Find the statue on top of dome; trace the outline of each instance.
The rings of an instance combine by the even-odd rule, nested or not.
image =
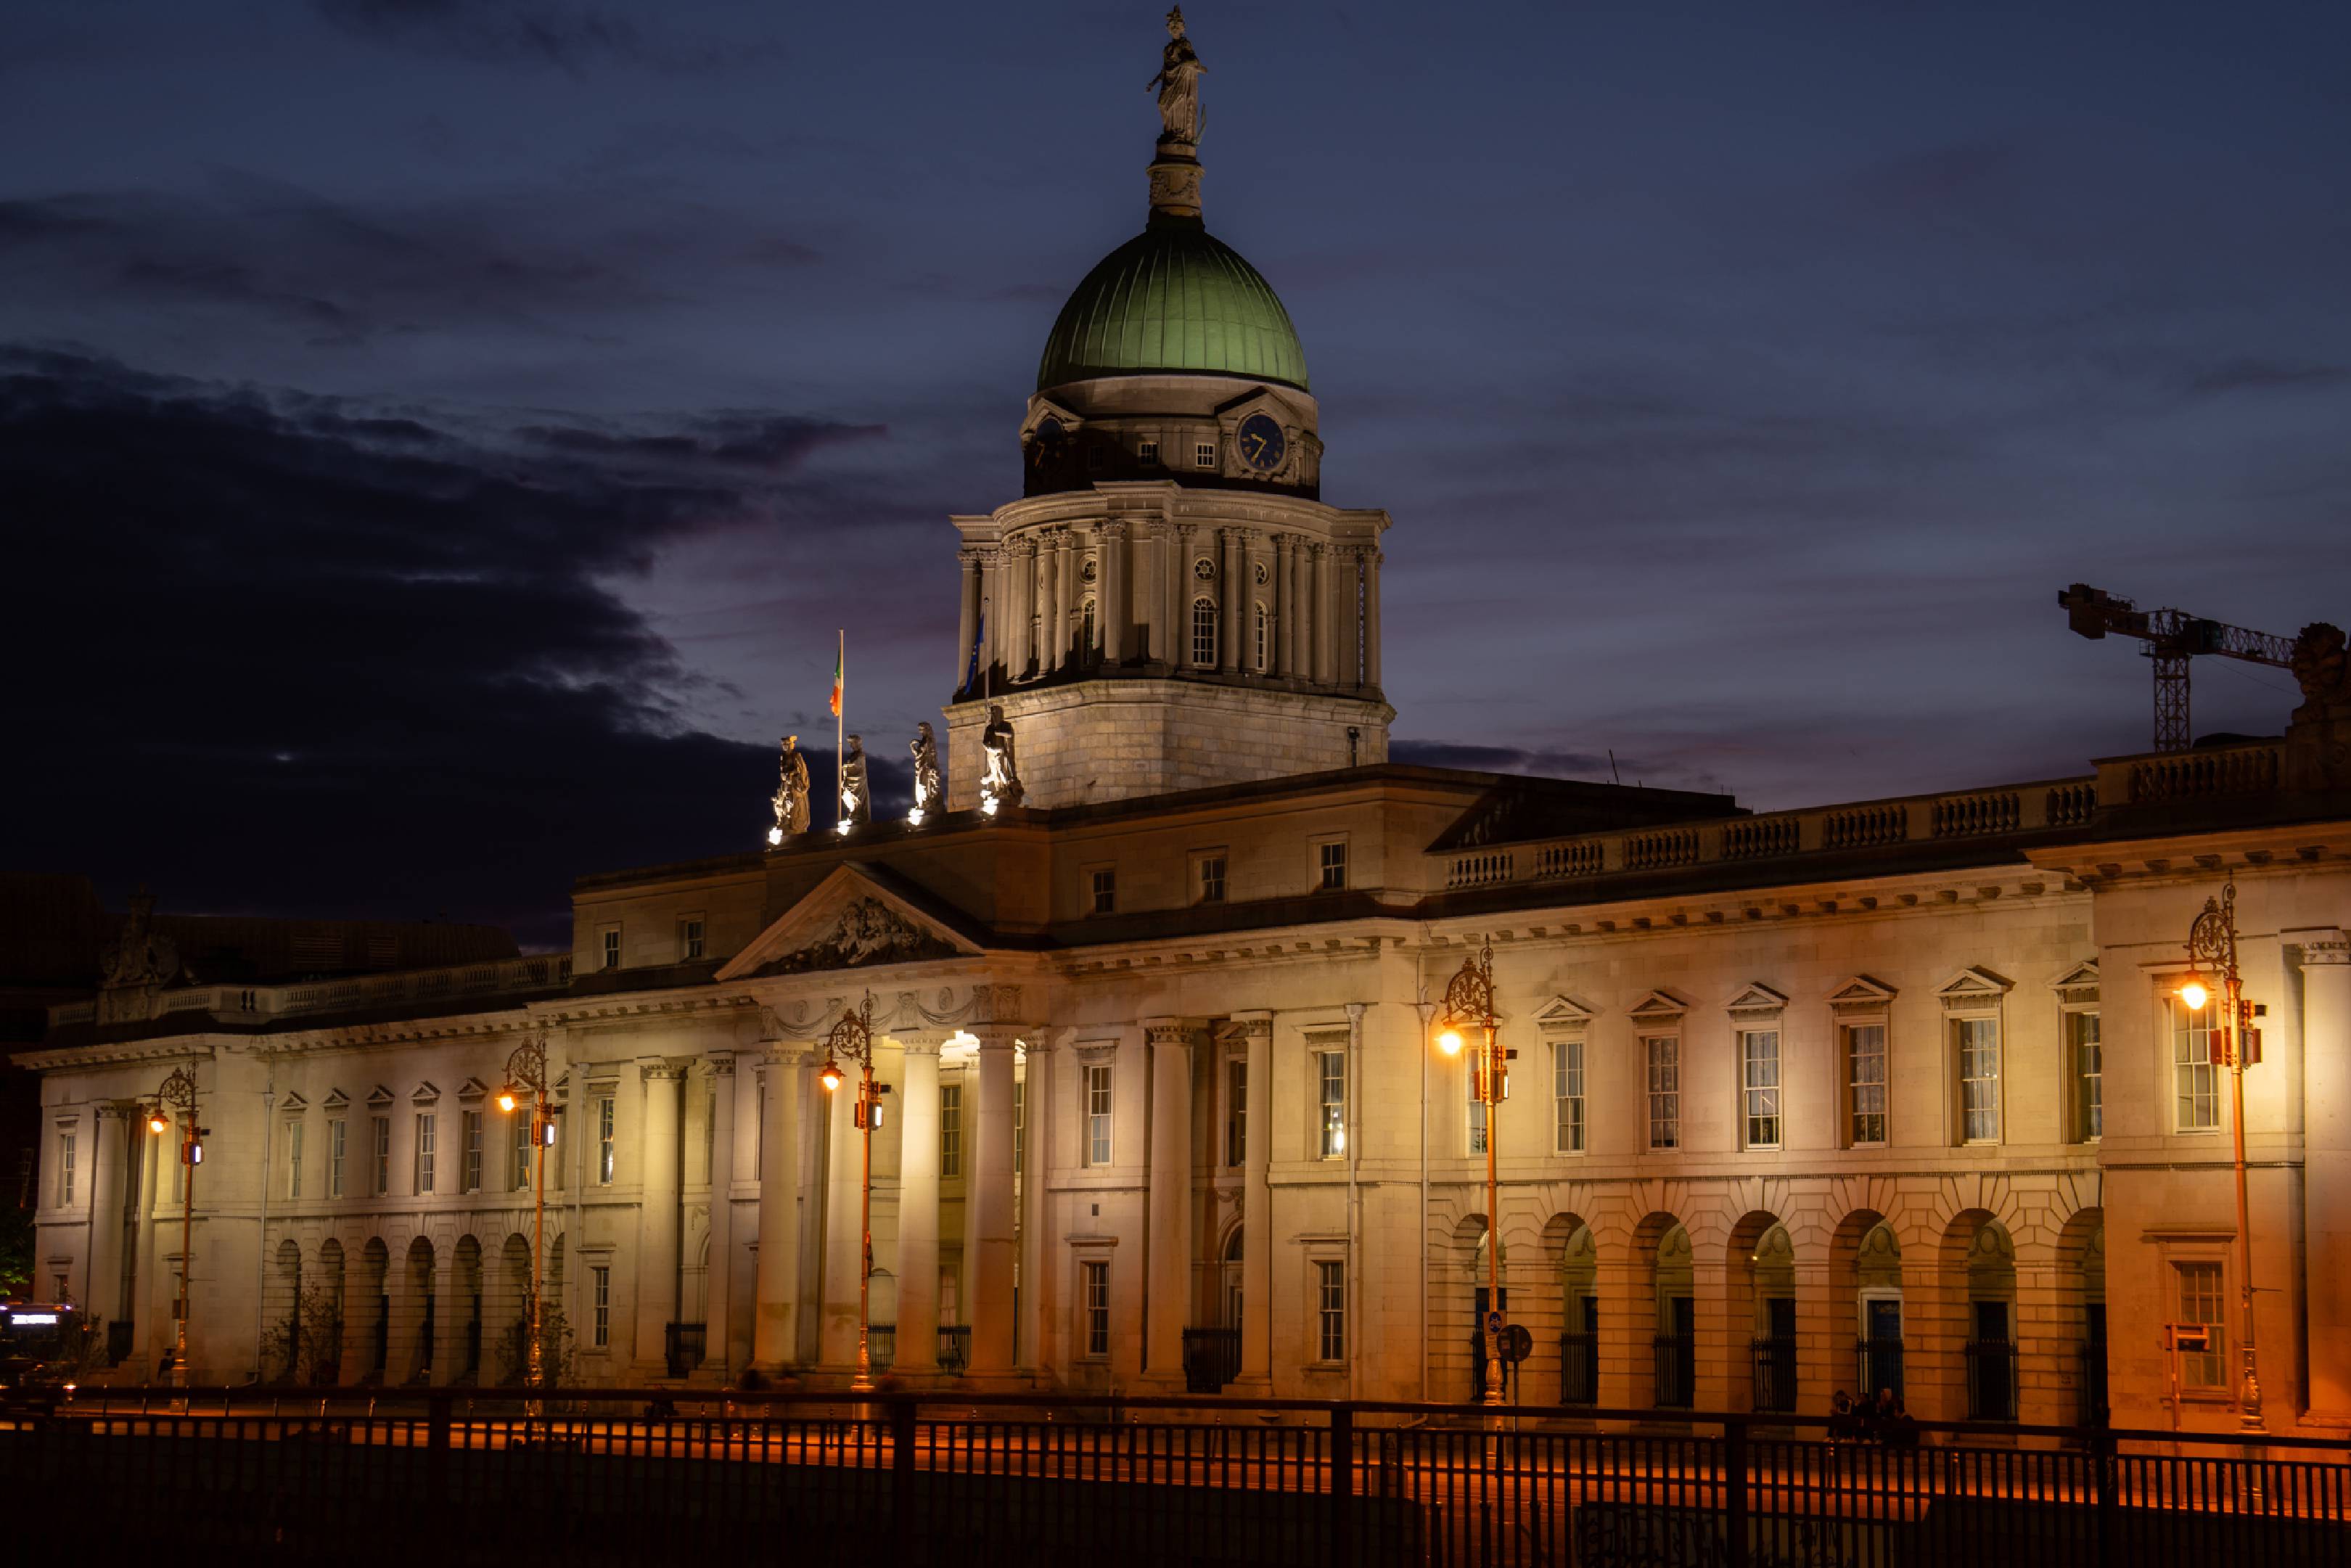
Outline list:
[[[1202,125],[1198,78],[1204,69],[1187,36],[1180,6],[1171,10],[1165,20],[1171,40],[1164,47],[1162,69],[1146,87],[1157,90],[1157,104],[1163,119],[1162,141],[1196,144]]]

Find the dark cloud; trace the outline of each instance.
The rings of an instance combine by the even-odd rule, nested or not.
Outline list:
[[[569,878],[583,867],[684,858],[754,845],[771,764],[767,749],[704,734],[678,716],[696,677],[611,583],[643,572],[659,549],[788,505],[795,463],[830,441],[864,435],[817,421],[732,412],[647,425],[637,437],[538,424],[514,441],[489,418],[439,411],[381,413],[341,401],[162,377],[82,354],[0,349],[0,490],[11,498],[11,577],[41,591],[21,594],[0,636],[20,682],[11,718],[42,761],[6,771],[6,820],[40,825],[47,853],[115,887],[145,879],[185,906],[229,884],[246,906],[502,919],[537,940],[560,939]],[[599,463],[571,460],[578,441],[598,444]]]
[[[2188,390],[2200,395],[2215,395],[2228,392],[2325,389],[2351,381],[2351,366],[2285,362],[2249,357],[2213,366],[2191,377]]]
[[[554,3],[517,4],[504,0],[314,0],[313,10],[335,27],[379,44],[425,55],[492,65],[553,68],[578,76],[595,65],[622,65],[667,71],[706,71],[741,63],[741,48],[649,35],[632,19],[616,12],[588,5]]]

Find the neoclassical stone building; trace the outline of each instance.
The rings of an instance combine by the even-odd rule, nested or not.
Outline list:
[[[294,986],[201,987],[131,967],[21,1060],[44,1074],[41,1268],[91,1312],[132,1325],[120,1377],[151,1376],[172,1341],[182,1169],[131,1110],[174,1065],[193,1068],[207,1138],[194,1199],[191,1369],[204,1382],[278,1375],[297,1299],[324,1291],[339,1327],[317,1356],[341,1381],[471,1383],[509,1376],[533,1231],[528,1124],[496,1108],[512,1051],[543,1037],[562,1111],[548,1176],[547,1273],[588,1381],[717,1383],[757,1368],[845,1382],[857,1345],[859,1163],[849,1094],[819,1086],[828,1036],[868,1000],[889,1115],[874,1140],[872,1309],[898,1378],[993,1387],[1169,1390],[1203,1377],[1238,1396],[1467,1398],[1487,1242],[1483,1118],[1460,1061],[1432,1049],[1430,1006],[1465,959],[1490,944],[1511,1082],[1496,1126],[1507,1314],[1534,1332],[1519,1397],[1629,1408],[1824,1409],[1834,1390],[1897,1384],[1922,1416],[2074,1422],[2107,1397],[2123,1423],[2228,1425],[2239,1294],[2227,1075],[2177,995],[2190,919],[2233,880],[2247,995],[2265,1005],[2263,1058],[2245,1077],[2261,1376],[2273,1430],[2351,1424],[2351,690],[2317,643],[2284,738],[2098,762],[2074,777],[1752,816],[1726,798],[1391,765],[1379,659],[1382,513],[1330,507],[1302,347],[1264,278],[1202,227],[1191,146],[1161,141],[1148,227],[1086,277],[1056,322],[1021,430],[1022,497],[956,520],[964,612],[948,707],[948,810],[925,820],[793,835],[770,851],[581,878],[573,952]],[[977,811],[979,731],[998,706],[1017,734],[1024,804]],[[2175,1323],[2210,1324],[2220,1354],[2171,1355]]]

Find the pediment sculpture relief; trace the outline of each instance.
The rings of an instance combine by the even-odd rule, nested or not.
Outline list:
[[[907,920],[879,900],[869,897],[855,900],[843,908],[833,928],[824,936],[763,967],[762,974],[778,974],[835,969],[952,956],[957,952],[953,945]]]

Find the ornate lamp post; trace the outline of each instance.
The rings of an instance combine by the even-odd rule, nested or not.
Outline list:
[[[871,1026],[872,997],[867,992],[858,1011],[845,1014],[830,1033],[827,1043],[828,1056],[819,1076],[828,1094],[836,1091],[844,1078],[840,1061],[845,1057],[860,1065],[861,1073],[853,1122],[861,1135],[861,1220],[862,1239],[857,1358],[852,1390],[862,1392],[872,1389],[870,1361],[870,1281],[872,1270],[871,1208],[872,1137],[883,1121],[881,1096],[888,1092],[889,1085],[876,1083],[873,1071],[873,1044]]]
[[[2237,956],[2237,929],[2234,915],[2235,888],[2231,878],[2218,899],[2210,898],[2193,923],[2187,944],[2191,971],[2179,995],[2191,1012],[2201,1012],[2213,998],[2202,977],[2208,972],[2220,988],[2220,1014],[2209,1024],[2209,1037],[2231,1074],[2234,1178],[2240,1262],[2241,1334],[2239,1401],[2241,1429],[2250,1432],[2264,1431],[2257,1372],[2252,1252],[2250,1228],[2245,1139],[2244,1069],[2260,1059],[2260,1031],[2251,1024],[2266,1008],[2243,1000]]]
[[[510,1055],[507,1067],[507,1081],[496,1099],[499,1110],[509,1114],[528,1106],[533,1156],[534,1218],[530,1287],[526,1305],[526,1379],[533,1390],[543,1386],[542,1317],[541,1307],[546,1153],[554,1144],[556,1119],[560,1108],[551,1103],[546,1036],[543,1030],[526,1036]]]
[[[1477,955],[1466,960],[1448,983],[1437,1045],[1447,1056],[1459,1053],[1464,1045],[1463,1028],[1482,1030],[1482,1042],[1471,1063],[1479,1102],[1484,1107],[1489,1270],[1488,1312],[1480,1327],[1487,1339],[1483,1404],[1499,1407],[1502,1400],[1502,1296],[1499,1282],[1499,1237],[1497,1161],[1498,1108],[1505,1092],[1506,1062],[1516,1051],[1497,1052],[1490,945],[1484,945]]]
[[[176,1306],[173,1375],[180,1387],[188,1388],[188,1327],[191,1306],[193,1191],[195,1174],[204,1158],[203,1139],[208,1133],[196,1123],[197,1088],[192,1068],[183,1067],[172,1071],[144,1108],[151,1134],[161,1135],[169,1130],[175,1114],[182,1130],[181,1160],[184,1169],[183,1179],[183,1242]]]

